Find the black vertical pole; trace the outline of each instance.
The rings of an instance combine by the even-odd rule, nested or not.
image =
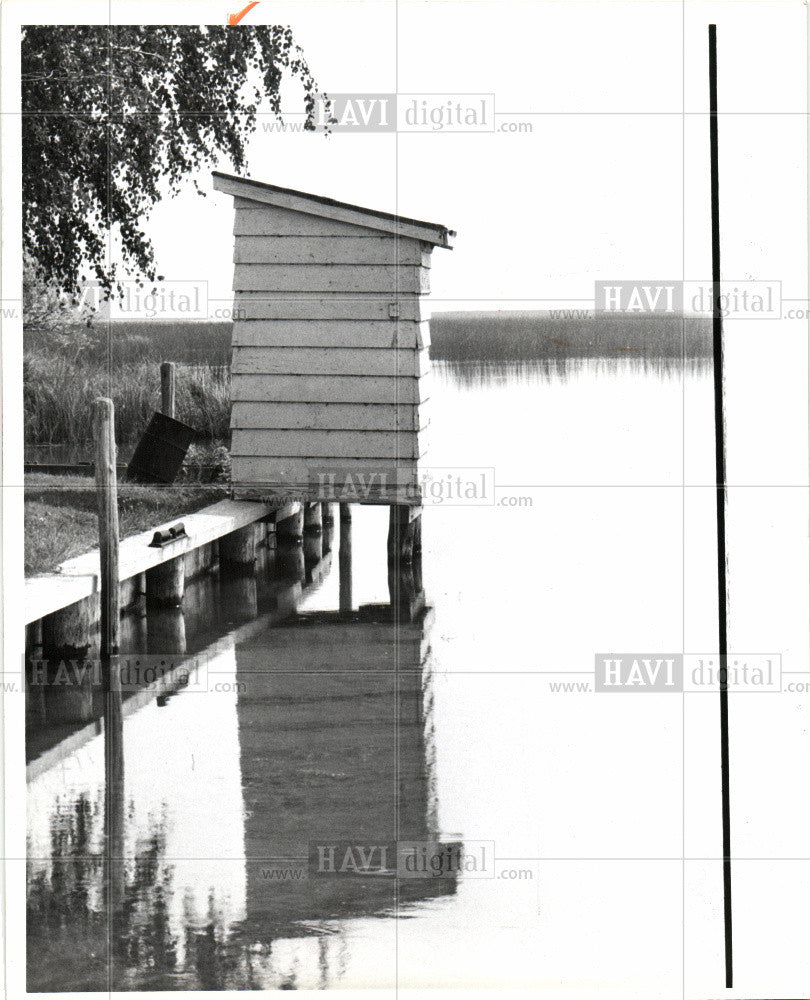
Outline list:
[[[709,25],[710,140],[713,313],[713,351],[715,430],[717,553],[720,708],[723,865],[725,966],[726,987],[731,988],[733,983],[730,792],[728,685],[726,504],[725,429],[723,397],[723,348],[720,279],[719,176],[718,150],[716,25]]]

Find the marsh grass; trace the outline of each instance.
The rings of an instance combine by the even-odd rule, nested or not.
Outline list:
[[[548,312],[506,311],[502,312],[451,312],[434,314],[430,321],[431,357],[438,360],[457,361],[510,361],[585,358],[612,358],[632,356],[651,358],[695,358],[711,356],[711,321],[699,316],[655,316],[633,317],[621,316],[561,317]]]
[[[80,341],[79,359],[118,365],[149,360],[158,362],[168,360],[184,364],[230,365],[232,322],[168,321],[142,321],[116,320],[108,323],[98,322],[88,327],[74,327],[71,339],[74,343]],[[64,330],[36,329],[25,329],[24,340],[26,351],[51,352],[58,342],[61,348],[66,338]]]
[[[84,442],[92,440],[92,401],[101,395],[112,398],[115,408],[116,439],[120,443],[134,442],[140,437],[153,413],[160,405],[160,367],[158,361],[146,360],[107,365],[91,358],[75,361],[61,353],[46,350],[26,351],[23,366],[24,409],[24,432],[26,445],[47,445]],[[229,435],[230,405],[230,378],[228,369],[200,366],[188,367],[180,365],[177,370],[176,417],[195,429],[201,441],[227,440]]]

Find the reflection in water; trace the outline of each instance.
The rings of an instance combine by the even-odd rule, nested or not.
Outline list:
[[[685,786],[692,808],[714,797],[711,773],[683,775],[683,699],[598,698],[576,694],[599,649],[709,648],[716,635],[713,490],[683,490],[682,482],[712,482],[712,385],[705,369],[632,359],[559,365],[434,366],[430,462],[437,466],[494,466],[498,486],[530,504],[431,508],[425,511],[425,573],[433,612],[422,607],[420,574],[387,576],[384,553],[388,519],[385,508],[355,509],[355,525],[340,524],[338,571],[326,576],[332,544],[324,519],[322,561],[309,565],[302,544],[260,547],[255,575],[222,584],[215,573],[188,582],[183,612],[187,658],[203,654],[208,691],[127,695],[123,703],[124,793],[106,806],[103,703],[83,728],[38,717],[28,732],[29,986],[34,989],[301,988],[526,988],[557,1000],[560,983],[578,983],[577,998],[594,998],[601,983],[638,998],[683,992],[682,914],[710,940],[722,940],[722,918],[684,895],[682,828]],[[370,835],[463,831],[465,843],[493,842],[502,868],[494,879],[459,878],[456,884],[401,882],[398,900],[380,879],[336,882],[297,879],[311,837],[350,830]],[[748,648],[771,648],[772,629],[790,624],[784,662],[806,668],[806,632],[782,615],[781,593],[806,593],[806,561],[783,559],[807,513],[803,491],[747,489],[730,506],[730,546],[758,537],[780,588],[762,591],[762,563],[734,567],[735,626]],[[756,822],[769,796],[798,702],[765,698],[732,728],[740,750],[774,744],[773,767],[739,771],[735,794],[758,846],[774,836],[774,822]],[[752,469],[772,445],[763,405],[778,411],[783,382],[760,381],[761,405],[750,407],[751,383],[729,380],[730,468]],[[105,866],[105,809],[124,816],[123,886]],[[715,759],[716,720],[687,719],[691,761]],[[144,651],[155,624],[143,615],[125,619],[124,650]],[[780,836],[806,828],[791,807],[780,813]],[[713,996],[714,962],[691,993]],[[121,900],[114,965],[110,965],[110,917],[118,909]],[[739,339],[730,340],[729,363],[741,365]],[[804,744],[794,739],[790,759],[804,760]],[[796,899],[810,899],[798,870]]]
[[[453,382],[466,388],[476,388],[506,385],[519,381],[530,381],[550,384],[582,379],[603,378],[614,379],[617,373],[631,369],[635,378],[652,377],[660,379],[681,381],[709,371],[712,363],[711,358],[689,357],[682,360],[676,357],[651,357],[638,353],[629,354],[625,357],[553,358],[520,362],[448,361],[432,363],[438,372],[450,376]]]
[[[298,614],[293,607],[328,571],[331,528],[264,556],[259,569],[219,581],[220,620],[236,628],[200,652],[189,622],[204,623],[199,608],[211,610],[212,580],[187,590],[186,609],[150,613],[145,628],[150,652],[196,650],[196,671],[205,671],[208,689],[108,694],[100,722],[33,743],[48,750],[32,753],[28,794],[28,989],[36,991],[298,988],[339,986],[348,964],[344,922],[398,912],[410,903],[454,893],[455,878],[406,879],[309,873],[306,862],[311,842],[433,840],[437,837],[429,678],[425,674],[431,616],[412,572],[391,591],[395,604],[370,604],[351,610],[351,524],[341,524],[341,609]],[[273,600],[276,610],[259,614]]]

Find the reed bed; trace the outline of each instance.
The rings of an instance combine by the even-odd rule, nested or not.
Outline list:
[[[432,359],[452,361],[517,361],[583,358],[613,358],[635,356],[650,358],[698,358],[711,356],[711,320],[698,316],[654,316],[636,317],[601,315],[570,316],[539,312],[508,311],[504,312],[451,312],[434,314],[430,323]]]
[[[158,360],[145,360],[107,364],[91,358],[75,361],[62,353],[30,350],[25,353],[23,367],[24,399],[24,434],[27,445],[47,445],[88,441],[92,439],[92,401],[101,395],[112,398],[115,408],[116,438],[121,443],[135,442],[140,437],[153,413],[160,405],[160,368]],[[227,366],[178,365],[176,395],[176,417],[197,430],[200,440],[219,441],[228,440],[230,413],[230,376]]]

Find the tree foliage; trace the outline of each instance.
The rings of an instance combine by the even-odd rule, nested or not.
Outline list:
[[[280,113],[279,85],[287,72],[303,84],[306,129],[313,130],[316,86],[303,55],[287,26],[25,26],[22,42],[23,209],[24,251],[35,262],[39,279],[59,291],[76,294],[84,276],[94,277],[109,292],[126,272],[156,281],[154,251],[143,229],[143,219],[159,198],[177,192],[186,177],[226,156],[238,172],[245,167],[246,144],[256,128],[263,101],[275,117]],[[110,248],[114,231],[121,259],[112,261]]]

